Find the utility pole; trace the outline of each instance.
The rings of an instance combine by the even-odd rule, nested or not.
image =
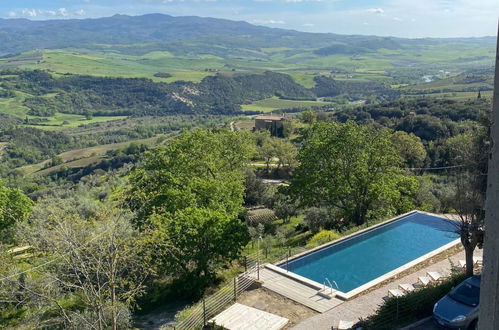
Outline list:
[[[489,159],[485,222],[484,257],[484,264],[481,281],[480,300],[480,309],[478,329],[483,330],[494,330],[499,329],[499,238],[498,236],[499,230],[499,128],[499,31],[495,65],[495,83],[493,101],[493,107],[491,136],[493,143],[490,159]]]

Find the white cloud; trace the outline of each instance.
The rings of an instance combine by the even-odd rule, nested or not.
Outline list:
[[[38,14],[36,9],[22,9],[21,14],[22,12],[22,16],[29,17],[36,17]]]
[[[66,8],[59,8],[57,11],[57,15],[60,16],[64,16],[62,17],[68,16],[68,12]]]
[[[384,9],[380,8],[371,8],[367,9],[367,12],[375,14],[383,14],[385,12]]]

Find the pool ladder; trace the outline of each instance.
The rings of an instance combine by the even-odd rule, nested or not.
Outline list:
[[[338,292],[339,291],[339,287],[337,283],[333,280],[334,281],[330,281],[327,277],[325,277],[323,283],[323,289],[318,292],[319,295],[329,298],[329,299],[334,297],[333,284],[333,282],[336,288]],[[331,290],[329,291],[331,292],[327,293],[327,289]],[[325,285],[328,284],[327,286]]]

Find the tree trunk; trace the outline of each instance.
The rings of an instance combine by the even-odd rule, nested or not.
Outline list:
[[[474,248],[470,246],[465,246],[466,267],[466,276],[469,277],[473,276],[474,272],[474,267],[473,258]]]

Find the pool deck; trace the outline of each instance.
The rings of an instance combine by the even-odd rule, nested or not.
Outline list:
[[[288,277],[283,274],[272,269],[272,268],[265,267],[260,270],[260,281],[262,282],[262,286],[279,294],[314,310],[318,312],[323,313],[342,303],[342,300],[335,298],[329,299],[318,294],[320,288],[300,282],[295,279]]]
[[[425,267],[399,279],[396,279],[392,282],[382,286],[379,288],[360,296],[344,302],[322,313],[305,320],[291,329],[296,330],[307,330],[311,329],[318,330],[330,330],[332,326],[336,326],[340,320],[357,322],[361,318],[365,318],[373,313],[377,310],[378,306],[382,304],[387,294],[388,289],[395,289],[400,284],[408,283],[411,284],[418,283],[418,276],[425,276],[427,271],[437,271],[444,275],[450,274],[450,267],[449,259],[454,263],[458,265],[458,260],[464,259],[464,251],[453,255],[449,258],[435,263]],[[476,250],[474,256],[482,256],[482,250]]]

